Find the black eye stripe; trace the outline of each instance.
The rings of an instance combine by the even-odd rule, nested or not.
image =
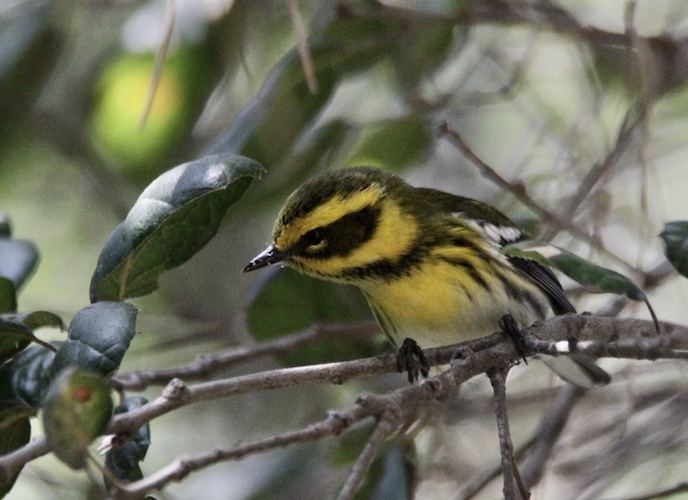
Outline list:
[[[305,233],[300,239],[296,246],[296,253],[309,257],[326,258],[332,256],[344,256],[349,254],[372,237],[377,227],[380,214],[380,207],[368,206],[357,212],[348,214],[326,226],[316,228]],[[325,245],[319,245],[324,241]]]

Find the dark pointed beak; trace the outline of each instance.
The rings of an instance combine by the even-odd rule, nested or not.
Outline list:
[[[273,246],[275,245],[270,245],[262,252],[250,261],[250,262],[243,270],[243,272],[248,272],[263,268],[282,261],[289,255],[285,252],[280,251]]]

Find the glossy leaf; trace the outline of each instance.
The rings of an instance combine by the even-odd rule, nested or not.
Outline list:
[[[150,424],[147,423],[138,429],[136,435],[126,442],[123,446],[113,449],[106,454],[105,464],[117,479],[125,483],[129,483],[137,480],[143,477],[140,464],[144,459],[151,441],[150,438]],[[126,413],[141,407],[147,403],[147,399],[139,396],[132,396],[125,399],[115,410],[115,415]]]
[[[136,333],[136,318],[139,310],[131,304],[115,302],[100,302],[88,306],[80,310],[75,316],[69,326],[68,340],[62,345],[56,354],[51,372],[53,377],[67,367],[74,366],[94,372],[102,376],[106,376],[118,369],[133,337]]]
[[[0,369],[0,400],[18,401],[30,407],[38,407],[42,400],[49,381],[49,373],[56,353],[41,346],[32,346],[16,355],[12,360]]]
[[[16,290],[19,290],[22,285],[34,270],[38,261],[39,257],[38,249],[34,243],[29,241],[4,238],[0,238],[0,276],[7,278],[13,283]]]
[[[178,166],[160,176],[145,189],[130,211],[124,222],[117,227],[108,240],[101,254],[91,281],[90,294],[92,302],[107,300],[122,301],[128,298],[146,295],[156,290],[158,277],[165,271],[181,265],[194,255],[215,235],[221,221],[229,207],[236,203],[254,179],[260,178],[263,168],[256,162],[247,158],[227,155],[215,155]]]
[[[26,348],[30,343],[38,340],[34,335],[31,329],[25,325],[21,323],[0,318],[0,364],[5,362]]]
[[[256,285],[247,314],[249,330],[259,340],[268,340],[287,333],[295,333],[304,329],[315,323],[330,323],[351,322],[371,318],[367,304],[357,289],[323,281],[313,279],[289,269],[273,269],[264,271]],[[378,346],[372,339],[350,338],[331,338],[314,341],[283,358],[287,364],[294,365],[350,359],[367,356],[378,352]]]
[[[665,249],[666,257],[676,270],[684,277],[688,277],[688,221],[676,221],[665,224],[664,228],[660,235],[665,245]]]
[[[537,241],[529,240],[508,245],[502,250],[504,254],[529,258],[549,267],[559,270],[567,276],[582,285],[594,287],[600,292],[623,295],[633,300],[640,301],[646,301],[646,295],[629,279],[617,272],[594,264],[550,244]]]
[[[45,327],[56,328],[66,331],[67,327],[59,316],[54,313],[47,311],[38,310],[14,315],[6,318],[24,325],[33,330]]]
[[[109,388],[97,374],[72,367],[63,371],[50,385],[45,398],[41,418],[47,441],[57,457],[73,469],[81,469],[85,464],[88,446],[95,438],[103,433],[112,415],[113,406]]]
[[[31,433],[31,428],[29,417],[35,412],[23,406],[15,405],[4,405],[0,411],[0,457],[25,445],[30,441]],[[11,480],[0,486],[0,498],[4,497],[12,488],[21,470],[13,476]]]

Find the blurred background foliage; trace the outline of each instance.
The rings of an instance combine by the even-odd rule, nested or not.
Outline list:
[[[412,182],[487,201],[561,246],[628,275],[647,290],[661,320],[687,323],[685,283],[665,272],[658,234],[665,221],[687,218],[688,136],[688,5],[680,0],[640,1],[366,0],[179,0],[169,49],[146,126],[139,126],[158,47],[164,34],[165,1],[1,0],[0,15],[0,209],[10,221],[14,237],[35,241],[42,258],[37,272],[20,297],[19,310],[48,309],[67,319],[88,302],[88,284],[102,245],[147,183],[173,166],[211,153],[238,153],[263,163],[268,172],[235,207],[215,239],[187,264],[163,277],[159,293],[134,302],[141,310],[138,335],[124,362],[123,369],[178,367],[203,354],[305,328],[312,323],[371,319],[357,293],[278,270],[260,275],[241,275],[241,269],[268,241],[273,217],[287,194],[316,171],[363,163],[397,171]],[[683,480],[688,456],[686,443],[685,366],[676,363],[628,364],[606,360],[602,364],[616,375],[616,383],[587,395],[574,411],[560,447],[535,497],[598,498],[657,488]],[[457,488],[498,463],[498,447],[487,383],[481,379],[468,383],[456,402],[428,408],[428,425],[416,435],[414,450],[407,442],[392,443],[375,470],[380,483],[366,485],[365,498],[401,498],[415,487],[418,498],[456,498]],[[336,387],[301,387],[204,403],[155,420],[143,474],[150,474],[179,456],[268,435],[322,418],[326,409],[348,406],[362,390],[379,391],[405,383],[393,376]],[[337,444],[333,440],[210,467],[168,487],[161,497],[218,499],[327,498],[338,488],[363,440],[352,437]],[[49,455],[26,467],[9,498],[97,498],[86,475],[72,472]],[[555,381],[536,365],[513,371],[509,384],[515,442],[524,442],[554,395]],[[227,374],[294,364],[350,359],[387,349],[383,339],[334,338],[281,358],[249,363]],[[579,297],[578,309],[645,317],[643,309],[610,296]],[[445,123],[509,184],[481,175],[441,127]],[[525,191],[543,208],[590,235],[586,239],[541,221],[543,215],[517,200]],[[662,414],[662,429],[648,439],[641,424]],[[487,499],[500,495],[498,480],[483,493]],[[299,21],[303,22],[305,39],[299,56]]]

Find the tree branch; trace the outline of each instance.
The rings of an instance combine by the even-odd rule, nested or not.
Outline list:
[[[336,500],[352,500],[362,485],[369,470],[386,437],[393,432],[400,419],[400,409],[396,408],[394,410],[390,409],[385,410],[379,418],[364,447],[357,459],[348,477]]]
[[[164,385],[176,377],[186,381],[207,379],[216,373],[235,366],[240,363],[265,356],[291,352],[302,345],[324,337],[334,337],[350,335],[372,335],[380,329],[373,321],[359,323],[335,325],[315,324],[301,332],[253,345],[235,347],[216,354],[199,356],[194,362],[188,365],[164,370],[146,370],[124,373],[119,373],[111,379],[110,383],[113,388],[120,390],[142,391],[152,385]]]
[[[492,370],[488,372],[494,395],[494,402],[500,446],[501,465],[503,481],[503,492],[506,500],[529,499],[530,495],[522,480],[514,459],[514,451],[512,442],[506,405],[506,378],[510,367],[500,370]]]
[[[426,355],[431,366],[453,364],[450,369],[413,386],[406,386],[383,395],[370,395],[358,399],[358,404],[344,411],[332,413],[321,423],[229,449],[217,450],[193,459],[178,460],[157,474],[147,488],[154,488],[218,461],[241,458],[246,455],[334,434],[362,419],[380,415],[390,408],[399,408],[406,415],[412,414],[427,401],[447,398],[464,382],[479,374],[504,369],[521,356],[511,341],[500,332],[490,336],[466,343],[426,350]],[[562,354],[562,340],[570,350],[577,348],[582,352],[635,359],[650,359],[678,357],[682,350],[688,350],[688,327],[664,323],[662,329],[664,334],[658,335],[651,321],[570,314],[556,317],[523,330],[526,342],[526,356],[538,353]],[[396,371],[396,355],[385,354],[376,357],[344,362],[275,370],[186,386],[181,380],[174,379],[163,390],[161,396],[133,411],[113,417],[106,433],[132,436],[141,425],[181,407],[202,401],[260,390],[270,390],[308,383],[342,383],[349,380]],[[28,462],[49,452],[50,448],[42,436],[23,447],[0,457],[0,483],[6,482]],[[334,425],[332,418],[346,425]],[[579,342],[568,342],[577,337]]]

